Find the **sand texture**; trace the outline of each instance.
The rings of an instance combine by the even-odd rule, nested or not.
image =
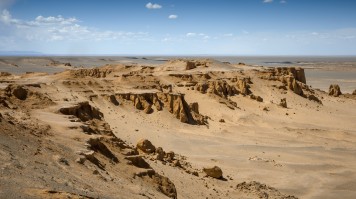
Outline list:
[[[47,62],[49,70],[38,68],[38,72],[21,73],[9,62],[0,63],[9,67],[0,74],[0,198],[296,198],[356,198],[356,95],[339,92],[335,85],[331,95],[327,92],[309,87],[305,69],[296,67],[280,68],[257,67],[241,64],[232,64],[209,59],[192,60],[176,59],[157,65],[113,62],[96,68],[80,68],[64,62]],[[21,59],[29,64],[34,60]]]

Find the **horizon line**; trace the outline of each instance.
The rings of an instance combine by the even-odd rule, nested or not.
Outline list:
[[[298,54],[300,55],[292,54],[280,54],[282,55],[274,54],[118,54],[114,53],[102,54],[89,54],[91,53],[83,54],[77,54],[55,53],[42,53],[38,52],[34,53],[12,53],[14,54],[8,53],[2,53],[0,50],[0,57],[13,57],[32,56],[36,57],[57,56],[64,56],[68,57],[81,56],[85,57],[94,56],[115,56],[119,57],[132,56],[146,57],[144,56],[151,57],[155,57],[159,56],[164,57],[175,57],[173,56],[182,57],[210,57],[214,56],[219,57],[225,57],[223,56],[230,57],[356,57],[356,55],[336,54],[329,54],[311,55],[313,54],[308,55]]]

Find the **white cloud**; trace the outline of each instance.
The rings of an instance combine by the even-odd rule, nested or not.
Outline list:
[[[145,39],[148,35],[148,33],[140,32],[105,31],[99,30],[78,24],[80,21],[73,17],[71,18],[65,18],[60,15],[56,17],[51,16],[47,17],[42,16],[38,16],[33,20],[27,21],[13,18],[8,10],[3,10],[0,14],[0,23],[5,24],[4,28],[9,27],[9,30],[11,30],[13,35],[20,39],[31,41],[60,41],[58,40],[75,41],[87,40],[91,41],[112,40],[141,40]]]
[[[179,17],[176,15],[169,15],[169,17],[167,18],[172,19],[177,19]]]
[[[56,17],[51,16],[49,17],[38,16],[34,19],[36,20],[29,21],[25,21],[13,18],[9,11],[5,9],[1,13],[0,17],[0,21],[8,25],[14,25],[19,28],[20,27],[38,26],[51,25],[71,25],[76,23],[79,22],[76,18],[65,18],[60,15]]]
[[[233,33],[227,33],[222,35],[225,37],[232,37],[233,35]]]
[[[210,36],[205,34],[206,33],[196,33],[190,32],[185,35],[185,36],[189,38],[194,38],[206,40],[211,38]]]
[[[185,35],[188,37],[194,37],[198,34],[194,33],[190,33],[192,32],[188,33]]]
[[[9,25],[10,24],[19,24],[20,22],[19,20],[15,19],[13,19],[9,11],[5,9],[5,10],[2,11],[0,17],[0,21],[4,23],[5,24]]]
[[[263,3],[272,3],[274,1],[272,0],[264,0]]]
[[[160,9],[163,7],[161,5],[154,3],[154,4],[150,2],[146,4],[146,8],[151,9]]]
[[[66,18],[68,19],[61,17],[63,16],[59,15],[56,17],[51,17],[53,16],[47,17],[40,16],[36,17],[35,22],[37,23],[48,24],[59,23],[64,25],[67,24],[72,24],[78,22],[80,22],[75,18]]]
[[[283,4],[286,3],[288,2],[285,0],[282,0],[279,2]]]

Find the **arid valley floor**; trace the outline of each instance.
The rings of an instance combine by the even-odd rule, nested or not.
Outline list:
[[[356,198],[356,93],[339,93],[337,86],[331,88],[331,93],[309,87],[304,69],[291,67],[273,68],[235,64],[208,59],[191,60],[183,59],[169,60],[158,65],[125,63],[114,63],[94,68],[73,67],[73,63],[63,63],[40,57],[19,60],[15,64],[11,60],[2,59],[1,63],[10,69],[0,74],[0,198],[325,198]],[[33,72],[20,71],[18,66],[23,62],[36,64],[45,62],[48,66]]]

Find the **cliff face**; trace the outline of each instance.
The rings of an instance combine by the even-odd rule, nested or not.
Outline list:
[[[149,114],[155,111],[161,111],[165,108],[171,113],[178,119],[182,122],[195,125],[202,125],[207,124],[207,119],[202,115],[197,112],[197,105],[195,105],[193,110],[184,99],[184,94],[157,92],[159,93],[120,93],[114,94],[120,99],[131,101],[136,109],[141,110],[148,114]]]
[[[312,89],[306,84],[306,80],[305,76],[304,69],[300,68],[290,67],[278,67],[280,68],[269,69],[263,73],[265,73],[265,74],[261,76],[260,77],[260,78],[273,81],[279,81],[283,83],[285,87],[292,91],[296,94],[312,101],[314,101],[322,105],[322,101],[315,95],[315,91]]]

